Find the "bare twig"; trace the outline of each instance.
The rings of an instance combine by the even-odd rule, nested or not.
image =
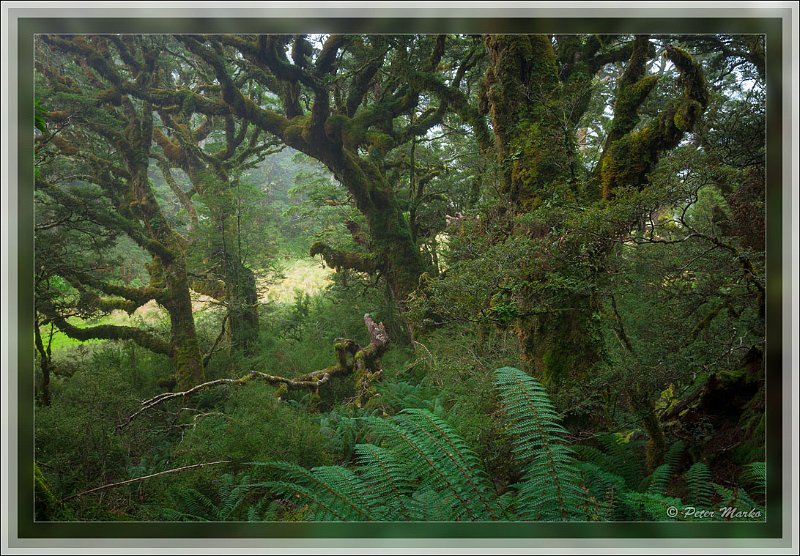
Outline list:
[[[156,473],[123,481],[104,485],[65,497],[62,502],[89,494],[134,483],[143,481],[152,478],[180,472],[215,465],[226,464],[231,463],[229,459],[217,461],[195,464],[179,467]]]
[[[204,355],[203,360],[203,367],[205,368],[214,354],[219,343],[223,337],[225,333],[225,326],[230,315],[226,314],[223,319],[220,332],[208,353]]]

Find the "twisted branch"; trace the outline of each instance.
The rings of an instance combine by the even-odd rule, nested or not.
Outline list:
[[[290,389],[304,389],[318,392],[319,388],[331,381],[334,377],[351,375],[355,370],[357,375],[356,404],[360,407],[372,394],[370,385],[381,377],[380,358],[388,348],[389,338],[383,323],[376,323],[368,313],[363,317],[371,339],[369,346],[362,348],[351,339],[337,339],[334,344],[336,364],[327,368],[310,372],[294,378],[273,375],[253,370],[238,378],[230,378],[218,379],[202,383],[185,391],[163,393],[141,402],[140,408],[116,427],[118,432],[126,427],[141,414],[170,400],[187,398],[206,389],[223,385],[242,385],[254,379],[263,380],[273,385],[283,385]]]

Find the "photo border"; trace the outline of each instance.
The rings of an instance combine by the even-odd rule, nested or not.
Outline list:
[[[15,434],[7,435],[10,449],[16,439],[17,455],[6,462],[9,473],[9,502],[16,500],[16,520],[8,523],[17,526],[18,546],[35,546],[22,540],[113,538],[166,539],[172,538],[395,539],[401,538],[434,539],[645,539],[735,539],[734,547],[749,539],[773,539],[769,546],[790,546],[776,543],[791,536],[790,515],[783,488],[793,467],[785,465],[792,448],[784,449],[788,419],[771,418],[769,414],[786,416],[786,354],[783,350],[785,298],[780,291],[789,286],[784,259],[791,242],[784,242],[785,209],[791,207],[786,170],[792,125],[786,113],[785,76],[786,49],[788,9],[746,10],[743,17],[719,17],[720,11],[703,8],[679,10],[693,16],[676,18],[673,10],[638,8],[647,17],[584,17],[548,15],[559,10],[547,9],[543,18],[535,8],[474,10],[474,16],[459,8],[457,17],[401,17],[397,15],[374,17],[347,18],[341,9],[315,9],[313,17],[304,17],[308,12],[278,15],[278,11],[243,8],[252,13],[262,12],[269,17],[213,17],[213,13],[231,14],[237,8],[203,9],[203,17],[159,17],[155,8],[148,9],[149,16],[106,17],[107,8],[71,9],[69,16],[55,17],[56,9],[8,8],[8,17],[16,17],[16,97],[8,89],[10,107],[18,99],[33,98],[32,36],[37,33],[234,33],[289,33],[293,32],[400,33],[555,33],[765,33],[767,37],[767,343],[765,358],[767,385],[768,519],[766,523],[607,522],[599,523],[289,523],[174,523],[170,522],[78,523],[33,522],[33,397],[20,394],[33,392],[33,338],[17,332],[33,328],[33,311],[18,310],[16,330],[8,330],[8,347],[17,346],[16,375],[13,363],[8,370],[8,407],[18,402]],[[20,308],[33,307],[33,225],[32,168],[33,136],[30,130],[11,121],[9,131],[16,129],[17,145],[8,144],[10,162],[16,158],[19,173],[16,203],[10,186],[8,207],[17,206],[16,249],[6,249],[9,259],[16,254],[16,302]],[[18,122],[32,121],[32,103],[16,103]],[[581,14],[610,11],[605,8],[580,9]],[[24,13],[39,10],[54,17],[38,17]],[[479,17],[486,14],[508,13],[508,17]],[[702,10],[716,14],[712,17],[699,15]],[[725,14],[737,13],[737,9],[724,9]],[[413,13],[410,7],[400,15]],[[373,8],[369,15],[381,12]]]

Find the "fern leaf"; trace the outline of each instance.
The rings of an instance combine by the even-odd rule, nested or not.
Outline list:
[[[657,494],[664,495],[669,484],[669,481],[672,474],[671,466],[666,462],[655,469],[651,475],[647,479],[647,485],[646,492],[653,494]]]
[[[754,493],[760,496],[765,496],[766,490],[766,477],[767,471],[766,466],[766,462],[754,462],[745,466],[745,469],[742,475],[743,480]]]
[[[598,440],[604,449],[602,461],[587,460],[597,464],[607,471],[617,474],[625,479],[628,488],[633,489],[644,479],[644,457],[642,451],[642,447],[631,441],[627,441],[618,433],[606,433],[598,436]],[[581,450],[581,458],[587,449],[583,446],[575,447]]]
[[[338,466],[317,467],[310,471],[298,465],[286,462],[269,462],[271,463],[261,464],[282,472],[282,480],[259,483],[252,486],[263,486],[278,492],[292,496],[309,505],[313,518],[322,520],[331,519],[346,521],[369,521],[381,518],[364,493],[364,485],[353,472]]]
[[[498,390],[508,429],[513,438],[513,449],[518,458],[525,463],[524,482],[519,485],[518,509],[520,517],[527,520],[568,520],[581,516],[580,508],[583,504],[584,493],[579,485],[579,477],[572,453],[564,442],[565,431],[544,389],[539,382],[517,368],[505,367],[495,371],[495,384]]]
[[[687,472],[687,483],[690,502],[699,507],[709,507],[715,491],[712,483],[710,471],[707,465],[701,462],[692,465]]]
[[[596,516],[601,519],[608,520],[613,519],[614,508],[621,493],[627,490],[625,480],[621,477],[607,471],[596,464],[585,462],[578,462],[577,466],[583,480],[584,486],[587,492],[587,502],[586,509],[588,517]]]
[[[671,521],[682,516],[679,512],[676,516],[670,516],[670,507],[681,508],[682,504],[680,499],[651,493],[629,492],[625,492],[620,495],[615,514],[617,519],[621,520],[638,521]]]
[[[458,505],[454,501],[452,494],[447,492],[439,492],[429,488],[415,492],[405,503],[408,509],[411,520],[416,521],[438,522],[451,521],[456,521],[457,517],[453,512],[453,508]]]
[[[396,419],[409,430],[414,432],[424,441],[434,446],[441,466],[453,474],[455,484],[465,492],[474,503],[472,509],[482,519],[488,518],[497,519],[497,514],[494,504],[495,494],[487,476],[483,470],[480,461],[473,451],[469,449],[463,439],[444,421],[427,410],[411,409],[403,411]]]
[[[412,494],[414,490],[413,479],[408,471],[389,450],[370,444],[360,444],[355,447],[356,458],[365,487],[376,499],[382,502],[385,513],[393,520],[410,520],[410,515],[403,501]]]
[[[387,419],[372,417],[365,418],[369,423],[371,429],[399,459],[404,462],[410,474],[419,481],[422,488],[430,488],[437,491],[445,490],[452,494],[453,506],[453,513],[458,519],[479,520],[488,518],[479,501],[475,500],[469,488],[469,483],[463,472],[463,467],[456,463],[456,452],[446,452],[442,446],[458,441],[452,438],[445,440],[435,438],[435,433],[428,431],[420,431],[421,423],[416,423],[413,417],[406,415]]]
[[[672,473],[680,472],[680,461],[685,450],[685,445],[680,439],[679,441],[674,442],[667,451],[664,457],[664,464],[668,465]]]
[[[747,521],[752,521],[751,517],[738,517],[737,512],[742,512],[746,513],[753,509],[761,513],[762,519],[766,519],[766,510],[752,499],[743,488],[729,489],[718,484],[714,483],[713,486],[720,499],[719,506],[724,509],[728,509],[731,513],[726,514],[723,510],[721,517],[726,520],[736,520],[741,519]]]

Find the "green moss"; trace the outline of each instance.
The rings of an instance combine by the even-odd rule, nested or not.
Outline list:
[[[388,135],[378,131],[371,130],[366,132],[366,140],[381,153],[384,153],[391,149],[394,145],[393,139]]]
[[[682,132],[691,131],[703,110],[703,106],[698,101],[692,100],[686,100],[677,107],[673,118],[673,122],[676,128]]]
[[[35,508],[36,520],[44,521],[52,519],[57,510],[59,503],[58,499],[53,493],[46,481],[44,476],[38,464],[34,463]]]
[[[611,132],[615,137],[620,137],[634,129],[639,120],[639,115],[638,110],[657,83],[659,77],[655,75],[651,75],[642,78],[633,84],[620,86],[617,96],[614,108],[614,115],[613,126]]]
[[[288,125],[286,126],[284,134],[284,141],[288,144],[298,144],[305,141],[304,137],[307,133],[310,120],[310,116],[306,115],[301,115],[291,119]]]
[[[341,140],[342,130],[349,120],[350,119],[340,114],[332,114],[326,121],[324,125],[325,132],[332,140]]]
[[[351,148],[355,148],[364,142],[366,138],[366,130],[362,127],[350,121],[342,129],[342,135],[341,135],[343,144]]]
[[[608,200],[615,189],[622,187],[642,188],[647,183],[647,176],[655,165],[661,153],[677,146],[685,132],[691,131],[708,103],[708,94],[701,67],[687,54],[679,49],[668,47],[667,55],[680,71],[679,83],[683,84],[683,96],[666,106],[652,124],[642,130],[634,131],[639,119],[638,112],[639,108],[655,85],[657,76],[643,76],[647,52],[646,43],[638,38],[633,53],[625,72],[621,78],[615,106],[615,117],[608,139],[608,147],[600,166],[600,173],[603,197]]]

